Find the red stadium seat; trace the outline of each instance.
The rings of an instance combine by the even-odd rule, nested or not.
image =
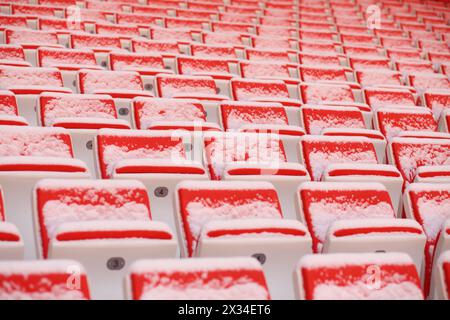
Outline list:
[[[5,221],[5,216],[2,190],[0,188],[0,261],[5,260],[18,260],[23,259],[24,248],[24,244],[20,233],[16,226],[12,224]]]
[[[298,298],[308,300],[423,300],[424,298],[420,285],[420,280],[411,258],[407,254],[399,253],[388,253],[384,254],[374,253],[356,254],[342,253],[340,254],[314,255],[305,256],[299,263],[297,270],[297,286]],[[367,280],[367,275],[375,273],[380,274],[376,282]]]
[[[270,296],[261,266],[252,258],[216,258],[214,259],[157,260],[142,260],[133,264],[130,268],[127,291],[129,298],[135,300],[186,300],[190,299],[197,300],[224,300],[235,299],[268,300]],[[149,280],[154,278],[159,279],[156,283]]]
[[[93,296],[98,299],[121,298],[122,277],[128,270],[122,266],[128,265],[138,258],[165,258],[174,257],[176,249],[176,242],[172,233],[166,225],[159,222],[151,221],[151,217],[148,196],[144,185],[136,181],[118,180],[113,181],[103,180],[92,181],[82,180],[41,180],[36,186],[34,195],[35,203],[35,227],[40,237],[38,241],[39,257],[46,259],[70,258],[81,262],[86,268],[90,276],[91,286]],[[121,259],[122,267],[112,267],[117,256]],[[84,245],[79,245],[82,240]]]
[[[436,274],[434,278],[435,290],[433,298],[436,299],[442,299],[449,300],[450,298],[450,251],[446,251],[440,256],[435,269]]]

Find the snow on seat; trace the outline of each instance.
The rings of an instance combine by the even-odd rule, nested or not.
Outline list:
[[[83,69],[103,69],[97,64],[94,52],[92,50],[84,49],[73,49],[55,48],[41,47],[37,49],[37,63],[39,67],[43,67],[56,68],[60,70],[64,85],[69,88],[75,91],[77,90],[76,84],[77,76],[76,71]]]
[[[39,98],[39,106],[38,110],[39,122],[42,126],[53,127],[60,127],[68,129],[72,137],[72,141],[75,157],[82,160],[88,165],[91,172],[95,172],[94,162],[95,163],[92,145],[98,129],[103,128],[130,129],[130,125],[127,121],[117,119],[117,114],[114,101],[111,97],[106,95],[74,94],[42,93]]]
[[[153,76],[159,73],[172,73],[172,71],[165,68],[163,57],[162,55],[155,53],[127,53],[111,52],[109,55],[109,65],[111,70],[124,71],[135,71],[141,74],[142,77],[147,76]],[[150,85],[153,85],[152,81]]]
[[[301,107],[301,102],[297,99],[291,97],[287,85],[282,80],[270,80],[248,79],[231,79],[231,85],[232,95],[235,100],[242,101],[265,102],[278,102],[287,107]]]
[[[302,81],[309,82],[318,82],[316,81],[325,82],[345,84],[349,85],[353,89],[359,89],[361,88],[359,84],[349,80],[345,68],[341,66],[331,66],[313,65],[315,66],[302,65],[300,68],[300,76]]]
[[[414,93],[415,93],[415,89],[412,87],[404,86],[402,79],[402,75],[398,71],[394,71],[381,69],[382,70],[374,69],[362,69],[358,70],[355,70],[355,77],[358,82],[364,87],[381,87],[397,89],[407,89]]]
[[[449,155],[450,157],[450,142],[448,134],[428,132],[403,132],[400,136],[393,138],[388,145],[388,159],[389,163],[395,165],[401,173],[404,179],[406,184],[413,182],[417,173],[417,169],[423,166],[440,166],[450,164]]]
[[[298,55],[298,59],[299,63],[305,66],[311,66],[338,67],[342,66],[341,61],[338,56],[336,52],[336,54],[326,54],[316,53],[300,52]]]
[[[187,50],[189,48],[189,44],[193,41],[195,35],[199,36],[200,32],[195,32],[189,28],[172,28],[174,29],[155,27],[150,27],[150,39],[161,41],[167,41],[167,39],[174,40],[179,43],[181,49]]]
[[[81,161],[73,158],[70,133],[61,128],[53,128],[6,126],[0,126],[0,184],[4,192],[5,210],[8,215],[8,221],[16,225],[22,234],[25,245],[25,258],[30,259],[36,255],[34,234],[32,224],[32,211],[30,197],[32,189],[36,181],[44,177],[67,178],[89,178],[88,167]]]
[[[165,28],[173,29],[180,28],[188,28],[194,31],[201,31],[205,26],[209,26],[209,19],[193,18],[174,17],[166,16],[163,21],[163,24]]]
[[[8,261],[0,262],[0,300],[86,300],[90,299],[90,292],[86,273],[82,265],[75,261],[67,260],[56,260],[48,261],[37,260],[33,261]],[[77,280],[74,279],[74,274],[77,274]]]
[[[434,273],[433,277],[434,285],[433,299],[438,300],[450,300],[450,250],[447,250],[440,255],[435,268],[433,271]]]
[[[191,131],[195,134],[198,130],[200,132],[207,131],[221,131],[220,127],[216,124],[206,122],[206,113],[201,101],[193,99],[177,99],[155,98],[135,98],[133,101],[133,112],[134,126],[138,129],[163,130],[182,130]]]
[[[380,108],[375,112],[374,123],[374,127],[380,131],[385,136],[388,141],[395,137],[402,131],[427,131],[432,132],[437,131],[438,126],[436,120],[435,120],[431,111],[424,108]]]
[[[353,107],[323,106],[312,106],[306,105],[301,108],[300,112],[301,122],[307,134],[317,135],[321,134],[322,130],[326,128],[357,128],[361,129],[366,128],[362,112],[358,109]]]
[[[423,92],[429,89],[441,89],[450,90],[450,81],[447,76],[442,74],[426,73],[415,73],[408,75],[408,80],[410,85],[416,88],[418,92]]]
[[[450,201],[450,184],[446,183],[411,183],[404,192],[404,205],[407,218],[414,219],[422,226],[427,237],[427,243],[425,249],[425,264],[422,270],[421,275],[423,281],[425,294],[428,295],[430,287],[431,276],[433,261],[438,258],[433,256],[436,251],[436,246],[438,242],[438,237],[446,222],[450,217],[449,211]]]
[[[311,255],[306,256],[300,260],[296,273],[296,286],[298,294],[298,298],[308,300],[423,300],[424,296],[421,289],[419,276],[411,258],[406,253],[337,253],[335,254]],[[375,271],[378,275],[376,283],[369,278]]]
[[[38,95],[43,92],[54,92],[71,93],[70,89],[63,87],[61,72],[58,69],[52,68],[14,67],[10,66],[0,66],[0,89],[12,91],[16,96],[18,107],[18,111],[19,115],[25,118],[31,125],[35,125],[37,117],[36,116],[35,106]]]
[[[423,94],[423,101],[424,105],[431,109],[436,119],[440,119],[442,112],[449,108],[450,108],[450,87],[448,90],[444,90],[434,89],[426,90]]]
[[[136,53],[145,54],[160,54],[163,58],[164,64],[168,66],[172,70],[176,70],[175,57],[182,52],[181,46],[177,41],[169,39],[169,40],[164,39],[162,40],[149,40],[145,38],[140,37],[131,39],[131,51]],[[183,51],[187,50],[184,47]]]
[[[229,96],[229,80],[238,73],[237,64],[228,59],[218,58],[183,56],[179,55],[176,59],[178,73],[183,75],[194,76],[211,76],[214,80],[219,91],[225,95]]]
[[[355,70],[366,69],[382,69],[389,70],[389,59],[381,57],[367,57],[355,56],[351,56],[347,59],[349,59],[349,66]]]
[[[302,136],[300,143],[300,154],[313,181],[321,181],[323,174],[329,165],[337,163],[354,163],[377,164],[378,162],[375,148],[370,139],[365,137],[337,136]]]
[[[238,32],[208,32],[204,31],[201,35],[201,42],[205,44],[212,45],[229,45],[233,46],[237,48],[243,48],[243,43],[242,34]]]
[[[297,48],[296,43],[296,39],[287,37],[275,37],[267,36],[269,37],[261,36],[255,36],[250,38],[251,46],[257,49],[267,49],[276,48],[284,50],[296,50]]]
[[[17,45],[13,45],[1,44],[0,47],[0,65],[20,66],[25,67],[30,67],[31,65],[30,63],[26,61],[24,51],[22,47]],[[0,22],[1,20],[1,15],[0,17]]]
[[[367,57],[376,56],[382,56],[379,50],[376,46],[372,45],[368,45],[350,44],[343,44],[342,47],[344,54],[348,55],[359,56],[369,56]]]
[[[128,39],[128,40],[133,37],[141,35],[138,27],[132,24],[120,24],[100,23],[96,23],[95,27],[96,33],[96,34],[103,35],[113,35],[118,36],[122,39],[120,40]]]
[[[325,242],[328,230],[332,223],[339,220],[362,219],[394,219],[395,215],[389,194],[387,190],[381,183],[363,182],[354,183],[350,182],[303,182],[298,189],[296,197],[298,202],[297,212],[299,220],[303,221],[307,226],[311,234],[313,241],[313,252],[318,253],[322,252],[324,242]]]
[[[204,259],[141,260],[136,262],[131,266],[127,280],[127,291],[129,299],[138,300],[227,300],[234,299],[247,300],[269,300],[270,296],[263,271],[258,262],[250,258],[202,258]]]
[[[302,52],[312,53],[316,53],[321,52],[319,53],[335,54],[336,52],[335,44],[332,42],[323,42],[303,40],[299,40],[298,43],[298,49]]]
[[[190,47],[190,51],[193,57],[217,58],[230,59],[234,60],[238,58],[234,46],[228,45],[211,45],[199,43],[192,43]]]
[[[298,79],[297,68],[296,66],[288,63],[283,63],[272,61],[250,61],[242,60],[238,63],[241,71],[242,77],[246,78],[275,79],[284,81],[288,85],[288,89],[290,89],[290,96],[297,97],[298,95],[296,86],[300,83],[300,79]]]
[[[256,181],[247,182],[239,181],[223,181],[217,182],[201,181],[183,181],[177,187],[176,199],[178,211],[178,231],[184,241],[180,251],[183,257],[204,256],[258,256],[266,262],[262,265],[266,273],[270,290],[274,299],[293,298],[291,271],[300,257],[311,252],[311,240],[305,227],[299,222],[295,220],[284,220],[276,190],[271,183]]]
[[[272,49],[263,49],[245,48],[245,58],[251,61],[273,61],[285,63],[292,63],[291,57],[295,51],[294,52]]]
[[[147,187],[152,209],[156,220],[167,222],[172,229],[174,225],[172,212],[174,212],[173,203],[173,190],[179,181],[187,179],[207,179],[208,175],[201,163],[189,160],[191,155],[187,153],[185,145],[193,142],[190,133],[153,130],[148,131],[100,129],[94,144],[95,148],[97,175],[103,179],[136,179],[142,181]]]
[[[428,61],[422,61],[398,60],[400,61],[395,61],[395,67],[398,71],[404,73],[402,74],[417,73],[434,73],[434,69],[432,63]]]
[[[3,197],[3,193],[0,187],[0,260],[18,260],[23,259],[24,246],[21,235],[19,231],[15,225],[5,221],[5,217]]]
[[[443,165],[441,166],[422,166],[418,168],[415,178],[414,182],[424,182],[439,183],[443,182],[445,183],[450,182],[450,165]]]
[[[105,262],[121,257],[125,265],[129,265],[138,258],[167,258],[175,256],[176,248],[176,240],[168,226],[159,222],[151,221],[150,205],[145,186],[141,182],[130,180],[59,180],[45,179],[38,182],[34,191],[34,202],[35,228],[39,237],[38,241],[39,257],[46,259],[70,258],[81,262],[86,268],[91,278],[93,296],[98,299],[122,298],[121,290],[122,286],[122,276],[127,272],[127,268],[110,269]]]
[[[5,90],[0,90],[0,126],[5,125],[27,126],[28,122],[22,117],[18,115],[18,109],[16,100],[15,96],[12,92]]]
[[[367,103],[375,112],[378,108],[387,107],[416,107],[414,95],[408,90],[404,89],[379,88],[373,87],[375,88],[368,88],[364,89],[364,96]]]
[[[406,60],[416,61],[420,61],[422,59],[420,51],[416,49],[394,48],[388,48],[387,47],[386,52],[387,57],[393,61]]]

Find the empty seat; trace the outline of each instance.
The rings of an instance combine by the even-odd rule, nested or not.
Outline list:
[[[359,103],[357,102],[350,86],[346,84],[336,84],[322,83],[317,82],[315,83],[302,83],[300,86],[300,92],[303,103],[308,104],[326,104],[337,105],[342,104],[354,106],[363,106],[366,104]]]
[[[301,102],[297,99],[291,98],[287,85],[282,80],[266,80],[244,79],[231,79],[231,85],[232,95],[235,100],[243,101],[266,102],[278,102],[288,107],[301,107]]]
[[[85,300],[90,299],[90,294],[86,272],[83,267],[78,262],[67,260],[63,260],[41,261],[38,260],[34,261],[10,261],[0,262],[0,300]]]
[[[127,281],[127,291],[129,299],[138,300],[184,300],[188,299],[201,300],[221,300],[238,299],[269,300],[270,296],[263,271],[258,262],[251,258],[222,258],[208,259],[161,260],[143,260],[135,262],[131,267]]]
[[[5,210],[8,216],[8,221],[16,225],[22,234],[25,245],[25,258],[29,259],[36,256],[35,241],[32,223],[32,204],[30,200],[30,195],[36,181],[44,177],[65,178],[89,178],[89,173],[87,167],[82,161],[73,158],[73,154],[70,135],[67,131],[61,128],[22,127],[14,126],[0,126],[0,181],[4,194]]]
[[[68,129],[72,137],[72,144],[75,157],[84,161],[88,166],[91,172],[95,172],[94,162],[94,155],[92,149],[93,141],[99,128],[130,129],[130,125],[127,121],[118,119],[114,101],[109,95],[71,94],[44,93],[39,96],[39,106],[38,110],[39,122],[42,126],[55,127],[60,127]]]
[[[333,222],[342,220],[359,219],[393,219],[395,216],[390,197],[385,187],[379,183],[357,182],[359,183],[343,182],[306,182],[301,184],[297,192],[298,210],[298,219],[305,222],[311,234],[313,241],[313,250],[316,254],[322,252],[323,246],[325,242],[328,230]]]
[[[317,107],[304,105],[301,109],[300,115],[303,126],[308,134],[317,135],[321,134],[322,130],[328,128],[357,128],[362,129],[366,128],[362,112],[356,108],[352,107],[317,106]]]
[[[18,109],[15,95],[12,92],[4,90],[0,90],[0,125],[12,125],[25,126],[29,124],[26,119],[18,115]]]
[[[305,65],[300,66],[300,75],[302,80],[306,82],[327,82],[345,84],[349,85],[353,89],[360,89],[360,85],[350,80],[348,76],[344,67],[340,66],[331,66],[315,65],[311,66]]]
[[[203,256],[251,256],[262,259],[272,297],[277,299],[293,297],[292,280],[291,275],[296,262],[301,256],[311,251],[311,240],[304,226],[296,220],[283,220],[281,209],[275,188],[269,183],[263,182],[210,182],[184,181],[178,185],[176,198],[178,211],[178,231],[182,237],[180,244],[182,257]]]
[[[433,278],[435,289],[433,297],[435,299],[450,300],[450,251],[446,251],[440,255],[436,264],[434,271],[435,273]]]
[[[163,223],[151,221],[149,202],[145,186],[141,183],[136,181],[84,180],[53,180],[49,179],[38,181],[34,191],[36,231],[39,236],[38,243],[39,257],[46,259],[70,258],[81,262],[86,268],[90,278],[94,298],[101,299],[122,298],[122,276],[129,270],[123,267],[129,265],[138,258],[163,258],[174,257],[176,252],[176,241],[170,229]]]
[[[406,215],[409,219],[414,219],[421,224],[427,237],[427,244],[425,250],[425,264],[422,270],[422,276],[425,294],[428,294],[430,286],[431,274],[433,262],[433,255],[435,251],[439,233],[442,229],[446,220],[450,219],[449,211],[450,185],[445,183],[440,184],[418,183],[413,183],[408,186],[404,194],[404,204]]]
[[[425,90],[432,89],[443,89],[447,90],[450,89],[450,81],[447,76],[442,74],[424,73],[416,73],[408,75],[409,84],[414,87],[420,92],[424,92]]]
[[[174,212],[173,203],[173,190],[179,181],[187,179],[207,179],[207,172],[200,163],[188,160],[191,155],[187,153],[185,145],[191,143],[191,135],[184,133],[173,133],[169,131],[148,131],[100,129],[95,140],[95,148],[97,175],[103,179],[136,179],[142,181],[147,187],[152,210],[155,220],[164,221],[172,228],[174,225],[172,212]]]
[[[450,143],[449,136],[445,134],[429,133],[429,135],[424,137],[419,135],[422,132],[417,132],[414,137],[414,131],[412,137],[405,137],[399,136],[392,139],[388,147],[388,159],[390,164],[394,164],[400,171],[406,183],[413,182],[418,168],[424,166],[438,166],[450,164],[449,155],[450,157]]]
[[[308,300],[423,300],[424,296],[421,289],[419,276],[411,259],[406,253],[365,253],[361,254],[341,253],[340,254],[308,255],[301,259],[297,268],[296,277],[296,285],[298,298]]]
[[[25,50],[31,50],[35,49],[40,46],[57,47],[63,47],[58,42],[57,34],[52,32],[44,31],[40,31],[28,29],[15,28],[5,29],[5,43],[8,44],[18,45],[22,46]]]
[[[366,57],[356,56],[350,56],[349,59],[349,66],[355,70],[364,69],[384,69],[389,70],[389,59],[381,57],[375,57],[377,56],[372,57],[364,56]]]
[[[134,124],[137,129],[166,130],[177,129],[192,131],[220,131],[220,127],[216,124],[206,122],[206,113],[201,101],[193,99],[178,99],[156,98],[146,98],[140,97],[133,100],[133,114]]]
[[[246,78],[277,79],[282,80],[288,85],[297,85],[300,81],[298,78],[297,67],[288,63],[283,63],[272,61],[247,61],[241,60],[239,64],[242,76]],[[290,92],[290,96],[294,97],[298,96],[297,89],[294,87]]]
[[[368,88],[364,90],[365,100],[375,112],[378,108],[385,107],[390,107],[394,106],[405,107],[412,107],[416,106],[415,101],[413,94],[409,90],[405,89],[374,88]]]
[[[210,45],[198,43],[192,43],[190,47],[190,51],[193,56],[200,57],[218,58],[219,57],[225,59],[237,59],[236,49],[232,46],[220,45]]]
[[[247,59],[251,61],[274,61],[279,62],[288,63],[292,62],[290,55],[291,52],[288,51],[278,50],[260,49],[246,48],[245,53]]]
[[[317,136],[303,136],[300,142],[300,154],[306,167],[311,175],[311,179],[317,181],[321,180],[325,171],[329,165],[337,163],[357,163],[374,164],[378,163],[375,147],[371,141],[365,137],[349,137]]]
[[[105,35],[101,35],[85,33],[78,33],[72,32],[70,38],[70,47],[76,49],[89,49],[94,51],[96,56],[97,63],[103,66],[107,66],[107,53],[113,51],[122,50],[121,42],[119,37],[115,36]]]
[[[383,87],[395,89],[407,89],[413,92],[416,90],[411,87],[404,86],[400,72],[395,71],[380,69],[361,69],[359,70],[355,70],[355,76],[357,81],[364,87]]]

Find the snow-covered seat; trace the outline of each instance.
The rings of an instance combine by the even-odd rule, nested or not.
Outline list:
[[[389,70],[390,68],[389,59],[384,57],[372,56],[374,57],[364,56],[356,56],[350,55],[348,59],[350,67],[354,69],[354,70],[367,69],[378,69],[378,70],[382,69]]]
[[[171,74],[173,71],[165,67],[163,55],[156,53],[133,53],[111,52],[109,55],[109,67],[111,70],[122,71],[134,71],[140,73],[145,90],[150,91],[154,94],[154,76],[158,74]]]
[[[59,44],[64,45],[62,46],[67,47],[70,42],[70,34],[75,31],[82,32],[86,29],[85,28],[84,21],[74,22],[74,19],[70,19],[54,17],[37,17],[36,25],[38,30],[55,32],[57,35]]]
[[[298,99],[298,91],[297,87],[300,81],[297,70],[297,66],[293,64],[275,61],[260,61],[241,60],[239,63],[239,67],[243,78],[263,79],[272,80],[280,80],[286,83],[289,92],[289,96]]]
[[[189,51],[189,44],[194,40],[194,36],[196,36],[196,40],[200,41],[200,31],[197,32],[189,28],[164,28],[153,26],[150,29],[150,39],[156,40],[158,41],[170,39],[171,41],[175,40],[179,45],[181,50],[185,52]]]
[[[72,32],[70,36],[70,47],[74,49],[86,49],[93,50],[98,64],[105,67],[107,66],[107,57],[109,52],[114,51],[123,51],[121,44],[120,38],[118,36],[108,35],[103,35],[84,33]]]
[[[275,102],[269,103],[242,101],[229,101],[223,102],[219,105],[220,121],[225,131],[255,132],[258,133],[272,133],[280,135],[282,141],[288,158],[291,159],[297,159],[297,145],[300,137],[304,135],[305,131],[300,126],[294,125],[290,125],[286,108],[279,103]]]
[[[433,113],[436,119],[440,119],[442,112],[449,108],[450,108],[450,87],[448,90],[444,90],[434,89],[426,90],[423,94],[423,104],[429,108]]]
[[[263,270],[256,260],[249,258],[201,258],[196,259],[148,260],[137,261],[130,267],[130,271],[126,281],[126,289],[128,298],[135,300],[190,300],[225,300],[234,299],[267,300],[271,297],[268,290]]]
[[[75,157],[85,162],[88,165],[90,172],[95,173],[95,160],[92,148],[94,139],[98,130],[102,128],[123,129],[130,129],[130,123],[124,120],[118,119],[114,101],[109,95],[73,94],[42,93],[39,98],[38,116],[40,125],[50,127],[59,127],[66,128],[72,136],[72,144]]]
[[[44,179],[37,183],[34,192],[34,210],[35,226],[38,242],[39,257],[45,259],[73,259],[81,262],[89,274],[93,297],[99,299],[122,299],[122,277],[127,273],[128,267],[134,260],[142,258],[166,258],[175,257],[177,244],[174,236],[168,226],[160,222],[152,221],[148,196],[145,186],[138,181],[122,180],[62,180]]]
[[[181,47],[177,41],[169,39],[157,40],[150,40],[146,38],[133,38],[131,41],[131,51],[136,53],[145,54],[160,54],[163,58],[164,65],[170,67],[171,70],[176,70],[175,57],[181,53]]]
[[[316,136],[311,136],[307,135],[302,137],[299,145],[300,153],[302,159],[311,176],[312,180],[317,181],[321,180],[325,171],[329,165],[337,163],[353,163],[376,164],[378,163],[375,147],[369,138],[364,137]]]
[[[414,219],[421,224],[427,236],[427,244],[425,250],[425,264],[422,270],[422,278],[426,294],[428,294],[433,261],[433,255],[436,250],[439,234],[443,228],[447,220],[450,219],[449,208],[450,200],[450,184],[446,183],[411,183],[406,189],[403,196],[405,212],[407,218]]]
[[[97,64],[94,51],[87,49],[75,49],[55,48],[41,47],[37,49],[37,64],[39,67],[56,68],[60,70],[64,85],[76,92],[77,88],[76,85],[77,75],[77,71],[81,69],[102,69],[102,67]]]
[[[190,51],[192,56],[196,57],[217,58],[229,59],[234,62],[238,58],[235,47],[230,45],[211,45],[199,43],[192,43],[190,47]]]
[[[328,82],[338,84],[345,84],[350,86],[354,90],[361,90],[361,85],[353,81],[351,73],[347,73],[345,67],[338,65],[339,66],[331,65],[333,66],[325,65],[301,65],[299,70],[300,74],[301,80],[305,82]]]
[[[165,98],[190,99],[196,99],[201,100],[206,110],[208,117],[211,122],[217,122],[217,107],[219,102],[225,100],[229,100],[229,96],[225,94],[220,94],[216,83],[212,77],[208,76],[197,76],[175,75],[156,75],[156,91],[159,97]]]
[[[418,168],[424,166],[441,166],[450,164],[450,135],[441,133],[425,132],[411,132],[411,136],[401,136],[409,132],[404,132],[399,136],[394,138],[389,142],[387,150],[388,162],[394,165],[398,168],[404,179],[406,184],[413,182],[415,178]]]
[[[396,89],[406,89],[414,93],[416,92],[415,87],[406,86],[403,82],[401,73],[397,71],[393,71],[388,69],[358,69],[354,71],[356,80],[360,83],[363,88],[378,87]]]
[[[311,240],[305,227],[299,222],[295,220],[284,220],[276,191],[272,184],[266,182],[220,181],[211,182],[197,181],[183,181],[177,187],[177,223],[178,231],[181,236],[180,243],[182,257],[240,256],[253,256],[260,261],[266,273],[269,289],[273,299],[293,298],[292,275],[296,261],[303,255],[311,252]]]
[[[379,108],[374,115],[374,127],[384,135],[388,141],[395,137],[402,131],[427,131],[432,132],[437,131],[438,126],[436,120],[435,120],[431,111],[425,108]]]
[[[15,96],[12,92],[5,90],[0,90],[0,125],[8,125],[27,126],[28,124],[26,119],[18,115],[18,108]]]
[[[68,88],[63,87],[63,83],[61,73],[58,69],[52,68],[15,67],[9,66],[0,66],[0,89],[12,91],[15,94],[17,102],[19,115],[25,118],[30,125],[37,125],[37,117],[35,107],[36,106],[39,94],[43,92],[50,92],[71,93],[72,91]]]
[[[245,58],[251,61],[273,61],[285,63],[292,63],[292,59],[291,57],[295,58],[295,51],[289,52],[291,51],[285,51],[278,49],[264,49],[246,48],[245,53]]]
[[[231,86],[232,96],[234,100],[242,101],[263,102],[276,102],[280,103],[287,108],[288,112],[290,118],[298,117],[298,109],[301,105],[301,101],[290,95],[287,85],[283,81],[279,80],[242,79],[231,79]]]
[[[86,164],[79,160],[73,158],[71,139],[69,132],[61,128],[53,128],[6,126],[0,126],[0,183],[4,193],[5,211],[8,215],[8,221],[16,225],[22,234],[25,245],[25,258],[29,259],[36,256],[35,241],[32,223],[32,207],[30,199],[35,182],[44,177],[53,178],[90,178],[89,172]]]
[[[307,226],[311,234],[313,241],[313,252],[318,253],[322,252],[328,231],[333,222],[342,220],[365,219],[394,219],[395,215],[389,194],[386,188],[380,183],[360,182],[306,182],[301,184],[297,191],[297,211],[298,219],[304,222]]]
[[[78,71],[78,92],[82,94],[104,94],[109,95],[114,98],[119,118],[130,121],[131,117],[131,99],[138,97],[153,97],[152,93],[144,89],[142,79],[138,72],[132,71],[119,71],[91,70],[85,69]]]
[[[412,260],[407,254],[401,253],[335,253],[337,254],[308,255],[301,259],[297,268],[296,279],[297,296],[299,299],[312,300],[411,300],[423,300],[424,296],[421,289],[419,276]]]
[[[402,74],[419,73],[433,73],[434,69],[432,63],[428,61],[418,60],[420,61],[403,60],[399,60],[394,62],[395,67],[398,71],[404,73]]]
[[[319,104],[338,105],[343,104],[347,106],[368,107],[365,103],[357,102],[354,92],[349,85],[345,84],[334,84],[324,81],[320,81],[322,82],[305,83],[300,84],[300,92],[301,98],[304,104]]]
[[[58,6],[42,4],[29,4],[26,2],[21,4],[19,3],[11,3],[10,13],[13,15],[24,15],[27,17],[41,17],[39,16],[48,17],[52,17],[57,16],[62,17],[65,9]]]
[[[24,51],[22,47],[18,45],[14,45],[0,44],[0,65],[20,66],[25,67],[31,67],[32,65],[26,60]],[[1,36],[1,26],[0,28],[0,38]],[[0,24],[1,22],[1,14],[0,16]]]
[[[295,190],[301,182],[310,180],[310,176],[303,165],[299,164],[297,158],[289,159],[286,155],[283,143],[279,135],[269,132],[265,133],[243,132],[227,132],[223,133],[211,132],[204,133],[204,162],[209,171],[209,175],[212,180],[261,180],[268,181],[274,184],[278,192],[283,209],[287,217],[291,218],[295,217],[294,204]]]
[[[321,133],[323,136],[344,137],[363,137],[369,139],[373,145],[375,149],[377,157],[379,163],[386,163],[385,155],[386,153],[386,145],[387,143],[385,137],[377,130],[370,129],[348,128],[324,128]]]
[[[363,113],[358,108],[352,107],[326,106],[316,106],[304,105],[300,111],[301,122],[307,134],[317,135],[321,134],[322,130],[328,128],[353,128],[362,129],[366,128]]]
[[[200,162],[190,160],[190,155],[186,149],[186,145],[192,143],[191,134],[184,132],[176,132],[156,130],[124,130],[100,129],[95,140],[95,149],[97,175],[103,179],[136,179],[142,181],[146,186],[149,196],[152,210],[155,220],[166,222],[172,229],[174,225],[173,216],[174,209],[173,194],[176,185],[179,181],[188,179],[195,180],[199,179],[203,180],[208,178],[208,174]]]
[[[95,24],[95,30],[96,34],[101,35],[111,35],[120,37],[121,46],[126,49],[130,48],[131,43],[130,41],[132,37],[141,36],[141,32],[138,26],[134,24],[115,24],[99,22]]]
[[[21,235],[19,231],[15,225],[5,221],[6,217],[5,216],[3,198],[3,193],[0,187],[0,260],[19,260],[23,258],[24,250],[24,244]]]
[[[385,108],[394,107],[415,107],[416,105],[414,96],[409,90],[397,88],[393,89],[389,88],[365,88],[364,91],[364,97],[367,104],[375,111],[380,108],[385,107]]]
[[[183,75],[196,76],[211,76],[214,80],[219,93],[228,96],[230,95],[229,88],[229,80],[238,74],[237,65],[228,59],[223,58],[219,58],[183,56],[179,55],[176,59],[178,73]]]
[[[330,67],[342,67],[341,59],[339,57],[337,53],[325,53],[327,54],[308,52],[298,52],[298,61],[301,65],[305,66]]]
[[[434,299],[446,300],[450,300],[450,250],[447,250],[439,256],[434,270],[433,279],[434,290],[433,295]]]
[[[4,31],[9,27],[18,28],[28,28],[26,16],[19,15],[15,15],[3,14],[3,11],[0,15],[0,41],[1,43],[5,43]]]
[[[6,261],[0,262],[0,300],[86,300],[90,299],[90,292],[86,273],[82,265],[75,261],[67,260],[50,260],[46,261],[38,260],[33,261]]]
[[[420,94],[427,90],[432,89],[439,89],[450,90],[450,82],[449,77],[443,74],[429,73],[415,73],[408,75],[408,80],[410,85],[416,88],[416,89]]]

